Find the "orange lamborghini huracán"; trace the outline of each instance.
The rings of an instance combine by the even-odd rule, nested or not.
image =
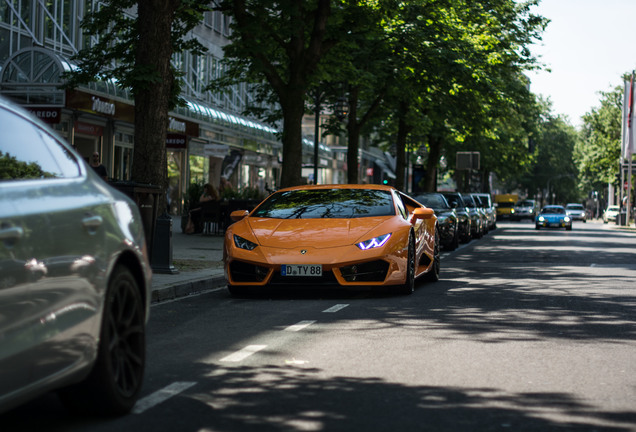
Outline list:
[[[231,217],[234,222],[226,231],[224,241],[224,270],[231,294],[244,294],[247,290],[265,286],[299,289],[305,287],[383,287],[407,295],[414,291],[416,278],[423,275],[432,282],[438,280],[440,271],[439,238],[434,211],[392,187],[380,185],[315,185],[281,189],[268,197],[250,212],[240,210],[232,212]]]

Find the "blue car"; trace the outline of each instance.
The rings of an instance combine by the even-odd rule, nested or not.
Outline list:
[[[544,207],[535,219],[535,226],[538,231],[541,228],[564,228],[568,231],[572,229],[572,219],[568,216],[564,207],[559,205],[549,205]]]

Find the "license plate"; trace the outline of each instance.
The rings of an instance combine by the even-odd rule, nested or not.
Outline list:
[[[322,276],[322,265],[281,265],[281,276],[304,276],[317,277]]]

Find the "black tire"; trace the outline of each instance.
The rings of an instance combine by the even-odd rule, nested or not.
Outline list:
[[[535,225],[535,229],[538,230],[540,229],[540,226],[539,225]]]
[[[415,243],[414,239],[411,234],[409,237],[407,261],[406,278],[404,285],[401,286],[400,292],[405,295],[409,295],[413,293],[415,289]]]
[[[433,262],[429,272],[425,274],[425,280],[429,282],[436,282],[440,279],[441,258],[440,253],[439,234],[436,228],[435,235],[434,251],[433,258]]]
[[[454,236],[452,244],[452,249],[450,250],[456,250],[459,246],[460,241],[459,240],[459,236],[457,232],[458,231],[456,231]]]
[[[112,416],[124,415],[132,409],[141,390],[145,368],[146,343],[145,338],[145,310],[137,281],[127,267],[117,266],[111,276],[106,294],[97,359],[90,374],[85,381],[61,391],[60,396],[69,408],[92,414]]]

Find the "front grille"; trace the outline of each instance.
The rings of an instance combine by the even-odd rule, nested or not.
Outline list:
[[[389,267],[389,263],[382,260],[368,262],[339,268],[343,278],[348,282],[383,282],[386,278]]]
[[[231,277],[234,282],[262,282],[268,274],[269,268],[239,261],[232,261],[230,264],[229,269]]]

